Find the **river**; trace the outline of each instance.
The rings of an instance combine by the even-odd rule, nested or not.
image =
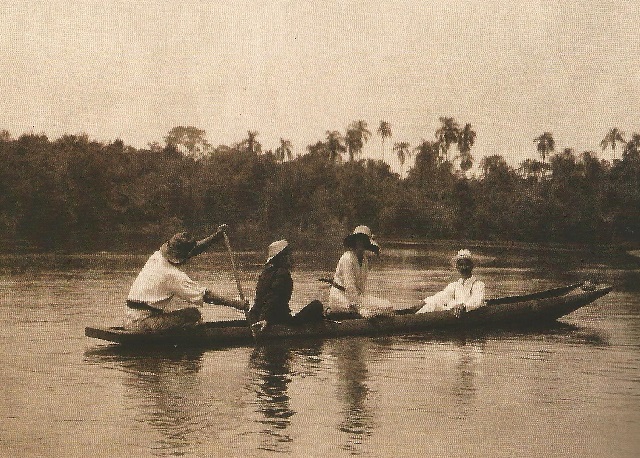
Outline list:
[[[85,325],[119,325],[129,286],[147,256],[108,254],[64,256],[5,255],[1,261],[0,348],[2,359],[0,406],[0,451],[3,456],[37,457],[262,456],[324,457],[329,456],[532,457],[547,456],[635,457],[640,455],[640,260],[621,253],[613,255],[572,248],[542,249],[538,247],[472,246],[480,261],[475,273],[486,282],[488,297],[529,292],[591,278],[615,284],[613,292],[542,330],[488,332],[475,334],[363,337],[274,343],[269,345],[203,349],[125,350],[84,336]],[[446,262],[454,247],[416,246],[387,249],[374,261],[370,278],[372,290],[402,308],[443,287],[455,275]],[[294,305],[327,295],[326,287],[315,279],[330,274],[340,252],[296,254]],[[192,277],[229,295],[235,295],[235,284],[225,252],[203,255],[185,268]],[[248,293],[254,288],[263,254],[243,253],[238,258],[243,286]],[[205,305],[204,319],[237,318],[238,311]]]

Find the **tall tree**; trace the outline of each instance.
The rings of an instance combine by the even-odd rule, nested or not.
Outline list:
[[[634,133],[629,141],[625,145],[623,153],[623,160],[631,160],[636,161],[640,160],[640,134]]]
[[[257,136],[260,134],[256,131],[247,131],[247,138],[244,142],[246,146],[248,152],[255,154],[259,154],[261,151],[261,144],[257,140]]]
[[[541,178],[544,167],[543,163],[535,159],[527,159],[520,163],[520,166],[518,170],[524,179],[533,178],[537,181]]]
[[[371,133],[368,129],[367,123],[362,120],[352,122],[348,127],[345,137],[345,139],[349,155],[349,160],[352,161],[361,153],[365,143],[370,139]]]
[[[286,160],[292,160],[292,145],[291,141],[281,138],[280,139],[280,144],[275,150],[275,157],[277,161],[282,162]]]
[[[471,124],[467,123],[459,133],[457,143],[460,154],[460,169],[465,172],[471,168],[473,164],[473,158],[470,152],[475,142],[476,132],[472,128]]]
[[[205,137],[206,133],[204,130],[191,126],[177,126],[172,128],[164,139],[167,146],[173,147],[185,155],[193,158],[197,160],[207,155],[211,152],[211,146]]]
[[[613,127],[615,128],[610,129],[600,143],[603,151],[609,146],[611,146],[613,159],[616,159],[616,148],[617,142],[625,143],[624,137],[624,133],[619,130],[620,129]]]
[[[408,146],[410,146],[408,142],[398,142],[394,144],[393,150],[396,152],[399,161],[401,165],[401,176],[404,176],[404,165],[406,160],[412,153]]]
[[[343,153],[347,151],[347,147],[345,145],[345,139],[339,131],[326,131],[326,142],[328,151],[330,155],[329,159],[333,162],[337,162],[341,158]]]
[[[440,128],[435,133],[441,151],[445,157],[445,161],[449,161],[449,157],[448,155],[451,144],[457,144],[460,131],[459,125],[457,123],[452,117],[440,117],[439,120],[441,124]]]
[[[546,159],[550,153],[554,151],[555,147],[555,142],[552,133],[548,132],[544,132],[544,133],[534,139],[534,143],[536,143],[537,151],[542,156],[543,169],[542,173],[544,177],[544,171],[546,168]]]
[[[382,161],[386,160],[385,159],[385,139],[392,136],[391,124],[381,119],[377,132],[379,136],[380,134],[381,139],[382,149]]]

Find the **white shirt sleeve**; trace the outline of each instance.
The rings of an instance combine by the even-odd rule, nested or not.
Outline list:
[[[343,285],[341,285],[345,287],[345,295],[350,305],[358,303],[359,293],[358,288],[356,282],[356,274],[353,263],[349,257],[343,256],[340,260],[341,267],[342,273]]]
[[[173,279],[173,289],[175,296],[198,306],[202,306],[205,292],[205,288],[201,286],[195,281],[190,278],[185,272],[177,271]]]
[[[445,289],[433,295],[428,297],[423,300],[424,304],[430,306],[430,308],[444,307],[451,301],[454,299],[456,283],[449,283],[445,288]]]

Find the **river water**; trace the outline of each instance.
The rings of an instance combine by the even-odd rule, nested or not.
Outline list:
[[[473,247],[481,262],[475,273],[487,283],[488,297],[529,292],[591,278],[615,284],[613,293],[541,330],[445,335],[434,334],[293,341],[259,346],[201,349],[121,349],[83,335],[85,325],[119,325],[128,288],[146,257],[102,253],[91,256],[6,256],[2,259],[0,349],[2,360],[0,406],[0,455],[25,457],[268,456],[278,453],[296,457],[334,456],[527,457],[549,456],[640,457],[640,259],[620,253],[613,255],[580,250],[501,247]],[[390,249],[372,263],[371,290],[392,300],[398,309],[416,303],[422,296],[438,290],[454,277],[446,261],[455,247],[418,246]],[[340,252],[297,254],[293,308],[328,292],[316,279],[330,274]],[[235,284],[225,252],[203,255],[185,268],[195,279],[233,296]],[[239,258],[242,282],[248,293],[255,285],[262,254],[244,253]],[[205,319],[238,318],[236,310],[204,306]]]

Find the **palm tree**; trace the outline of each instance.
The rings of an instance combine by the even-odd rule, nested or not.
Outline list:
[[[260,153],[261,149],[261,145],[260,144],[256,139],[258,135],[258,131],[248,131],[247,134],[247,138],[245,142],[247,146],[247,150],[248,152],[257,154]]]
[[[448,117],[440,117],[441,127],[437,130],[435,134],[442,152],[445,156],[445,160],[449,161],[448,153],[450,148],[450,145],[458,143],[458,139],[460,131],[459,125],[457,123],[454,118]]]
[[[381,120],[380,123],[379,127],[377,131],[378,135],[380,135],[381,139],[382,147],[382,160],[384,163],[384,143],[386,138],[390,138],[392,136],[391,125],[391,124],[385,121]]]
[[[640,159],[640,134],[634,133],[629,141],[625,145],[623,153],[623,160],[635,160]]]
[[[465,172],[469,170],[474,162],[470,152],[475,142],[476,132],[472,130],[471,124],[467,123],[461,131],[459,131],[457,143],[461,161],[460,166],[461,170]]]
[[[525,159],[520,165],[519,170],[524,178],[533,178],[538,181],[542,175],[544,168],[542,162],[535,159]]]
[[[349,160],[351,161],[355,160],[355,156],[361,154],[363,146],[371,136],[371,133],[368,129],[367,123],[362,120],[352,122],[348,127],[345,138],[349,154]]]
[[[508,166],[504,157],[498,154],[486,156],[481,160],[481,169],[482,167],[484,177],[487,177],[490,173],[495,173],[501,170],[507,170]]]
[[[625,134],[618,129],[614,127],[608,132],[600,143],[603,151],[610,145],[612,150],[613,155],[613,159],[616,159],[616,153],[615,155],[616,147],[616,142],[626,143],[623,137]]]
[[[339,131],[326,131],[327,138],[326,143],[330,155],[329,159],[333,162],[336,162],[347,149],[345,145],[345,139]]]
[[[401,176],[405,175],[404,174],[404,165],[407,158],[411,156],[412,153],[408,146],[410,146],[408,142],[398,142],[394,144],[393,150],[396,152],[401,165]]]
[[[543,134],[538,137],[534,139],[534,143],[536,143],[538,151],[542,158],[542,162],[543,166],[542,174],[543,178],[546,167],[546,159],[549,154],[554,151],[555,146],[555,142],[553,138],[552,133],[548,132],[544,132]]]
[[[275,157],[278,162],[284,162],[285,158],[288,160],[292,160],[292,145],[291,141],[280,138],[280,146],[277,147],[275,151]]]

